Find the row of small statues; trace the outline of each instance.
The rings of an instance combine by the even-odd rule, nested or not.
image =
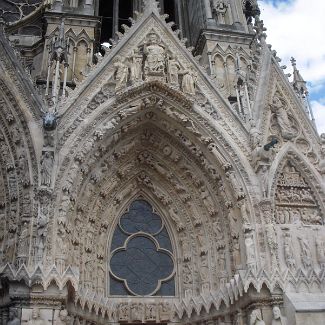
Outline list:
[[[48,321],[44,319],[41,315],[40,309],[38,308],[33,308],[32,310],[31,317],[30,319],[26,321],[27,325],[48,325],[49,323]],[[70,318],[66,310],[60,310],[57,318],[54,322],[55,325],[65,325],[69,324]],[[9,315],[9,320],[6,325],[20,325],[21,323],[17,310],[13,309],[11,309]]]
[[[195,95],[196,81],[196,76],[190,67],[182,69],[176,57],[172,53],[167,54],[165,47],[160,43],[158,35],[154,33],[150,33],[148,36],[148,40],[143,49],[143,53],[140,53],[139,48],[135,49],[133,54],[130,58],[124,59],[120,56],[116,56],[113,62],[114,68],[115,69],[116,91],[119,91],[125,88],[129,83],[134,85],[143,81],[157,80],[169,83],[173,87],[178,89],[181,88],[184,93],[191,95]],[[182,80],[180,84],[179,77],[182,76]]]
[[[282,316],[280,308],[278,306],[274,306],[272,312],[273,310],[273,317],[271,325],[288,325],[286,317]],[[266,325],[263,319],[262,314],[260,309],[256,309],[254,310],[253,310],[250,316],[250,318],[249,325]]]
[[[47,321],[42,318],[39,308],[33,308],[30,320],[26,322],[29,325],[46,325]],[[286,317],[282,316],[281,311],[279,307],[275,306],[273,309],[273,316],[272,325],[287,325],[287,321]],[[260,309],[256,309],[252,311],[250,316],[249,325],[266,325],[263,319],[262,314]],[[70,319],[66,310],[60,310],[58,317],[53,324],[60,325],[66,325]],[[8,325],[20,325],[20,320],[18,314],[16,310],[11,310],[9,317]]]

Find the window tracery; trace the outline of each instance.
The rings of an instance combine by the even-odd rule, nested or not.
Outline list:
[[[173,250],[170,238],[162,218],[157,214],[149,203],[142,199],[138,199],[132,202],[128,210],[120,218],[114,233],[111,245],[111,256],[109,264],[110,272],[110,295],[152,296],[156,295],[163,296],[175,296],[175,279],[174,281],[175,269],[173,255]]]

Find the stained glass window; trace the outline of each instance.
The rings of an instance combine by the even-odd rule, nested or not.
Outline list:
[[[156,213],[148,202],[142,199],[138,199],[131,204],[128,210],[121,217],[114,233],[111,245],[110,274],[110,295],[124,295],[147,296],[159,295],[164,296],[175,296],[175,289],[173,251],[169,235],[161,217]]]

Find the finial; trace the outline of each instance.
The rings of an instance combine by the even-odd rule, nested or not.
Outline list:
[[[293,57],[291,57],[290,61],[295,71],[296,69],[297,71],[296,64],[296,59]]]

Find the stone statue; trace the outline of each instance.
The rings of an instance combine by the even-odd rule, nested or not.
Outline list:
[[[225,15],[227,11],[229,5],[227,0],[213,0],[212,4],[213,10],[216,14],[217,22],[220,24],[225,24]]]
[[[54,321],[54,325],[65,325],[69,324],[70,319],[69,318],[67,310],[60,310],[59,313],[58,318]]]
[[[118,56],[114,58],[113,64],[115,71],[115,76],[116,84],[115,89],[116,91],[120,90],[125,87],[126,87],[128,79],[129,69],[127,65],[125,64],[123,59],[119,56]]]
[[[245,236],[245,244],[247,261],[246,261],[248,266],[252,266],[255,265],[256,261],[255,251],[255,247],[252,233],[246,233]]]
[[[28,224],[26,221],[23,225],[21,234],[19,238],[18,247],[18,255],[21,256],[28,256],[29,252],[29,233]]]
[[[248,324],[253,325],[265,325],[265,322],[263,320],[260,309],[256,309],[252,311],[250,318],[250,323]]]
[[[51,186],[52,171],[53,167],[54,159],[53,154],[49,152],[44,152],[41,161],[41,185],[49,187]]]
[[[309,243],[307,239],[302,237],[297,237],[300,243],[301,249],[301,258],[303,266],[307,269],[310,269],[312,266],[312,256],[310,247]]]
[[[195,84],[196,86],[196,77],[194,73],[189,66],[188,69],[183,72],[182,89],[183,92],[190,95],[195,95],[196,93]]]
[[[293,251],[290,234],[289,233],[285,233],[284,236],[284,255],[286,263],[289,269],[294,269],[296,265],[296,262],[294,256]]]
[[[273,311],[273,317],[272,324],[270,325],[287,325],[287,321],[285,317],[283,316],[282,315],[279,307],[275,306],[272,311]]]
[[[271,106],[270,104],[271,110],[274,113],[281,131],[281,133],[284,139],[289,140],[293,138],[294,136],[292,125],[289,119],[286,109],[285,105],[285,101],[281,100],[278,96],[277,94],[276,94],[273,99]]]
[[[325,242],[323,238],[319,237],[316,240],[316,245],[317,259],[322,269],[325,269]]]
[[[165,66],[165,48],[161,45],[159,43],[159,38],[157,34],[153,32],[148,35],[149,40],[147,44],[144,47],[144,54],[146,55],[146,59],[144,67],[145,73],[145,75],[158,73],[159,74],[164,74]]]
[[[254,149],[258,146],[260,145],[261,141],[261,133],[256,126],[256,125],[255,121],[251,121],[251,128],[249,133],[250,137],[250,143],[252,148]]]
[[[41,317],[39,308],[33,308],[32,313],[32,318],[28,321],[27,325],[47,325],[47,322],[42,318]]]
[[[9,320],[7,324],[8,325],[19,325],[21,324],[20,319],[19,319],[17,310],[13,309],[11,309],[9,313]]]
[[[168,64],[168,79],[169,83],[173,86],[179,86],[179,72],[181,68],[178,62],[176,57],[173,56],[169,59]]]
[[[138,49],[135,49],[133,54],[131,58],[130,71],[130,79],[132,83],[133,84],[137,83],[141,81],[142,81],[142,66],[143,56],[140,54]]]

